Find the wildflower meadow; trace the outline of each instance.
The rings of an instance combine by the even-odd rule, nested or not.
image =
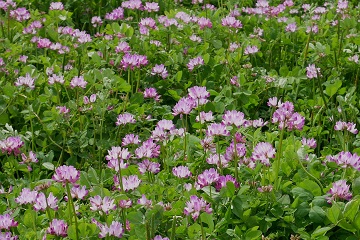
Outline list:
[[[117,239],[142,240],[219,239],[264,240],[287,239],[324,240],[329,239],[360,240],[360,136],[357,128],[360,121],[359,57],[360,53],[360,3],[356,0],[148,0],[65,0],[57,2],[46,0],[0,0],[0,239]]]

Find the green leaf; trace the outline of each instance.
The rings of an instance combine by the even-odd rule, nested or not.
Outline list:
[[[215,49],[220,49],[222,46],[222,42],[219,40],[213,40],[212,43]]]
[[[358,211],[359,207],[359,201],[358,199],[354,199],[346,204],[343,213],[344,217],[351,221],[353,221]]]
[[[314,231],[311,235],[312,238],[316,238],[316,237],[325,235],[328,231],[332,229],[332,227],[324,227],[320,228],[320,227]]]
[[[312,193],[300,187],[296,187],[291,190],[291,191],[294,196],[294,197],[298,197],[299,199],[299,201],[304,202],[308,201],[313,199],[313,197]]]
[[[52,170],[52,172],[55,168],[55,166],[50,162],[44,162],[42,165],[43,167],[49,170]]]
[[[130,222],[131,223],[135,224],[136,225],[142,225],[144,222],[144,215],[140,212],[129,212],[131,213],[127,214],[127,218]]]
[[[344,229],[351,232],[356,232],[356,228],[352,225],[345,221],[345,219],[342,219],[338,225],[339,226]]]
[[[181,98],[175,90],[168,90],[168,92],[175,101],[178,101],[180,98],[181,100]]]
[[[324,220],[326,215],[324,210],[322,208],[318,206],[315,206],[310,209],[309,216],[312,221],[316,223],[322,223]]]
[[[259,230],[257,230],[258,226],[257,226],[255,227],[254,227],[248,231],[246,232],[245,236],[245,240],[256,240],[260,238],[262,234],[263,233]]]
[[[287,76],[289,72],[289,68],[285,65],[286,66],[282,66],[279,70],[280,76],[285,77]]]
[[[188,227],[188,236],[191,238],[189,239],[194,239],[199,236],[201,235],[201,227],[198,223],[194,223],[194,224]],[[197,239],[199,239],[198,237]]]
[[[209,228],[209,229],[211,233],[214,229],[214,223],[212,214],[209,214],[204,212],[204,214],[203,212],[200,216],[201,222],[206,223],[208,228]]]
[[[179,83],[181,81],[182,77],[182,71],[178,71],[175,76],[175,80]]]
[[[342,85],[342,81],[340,80],[334,80],[336,81],[332,84],[327,85],[325,91],[325,93],[330,97],[331,97],[336,94],[336,93],[340,88]]]
[[[23,221],[24,225],[30,228],[33,228],[36,223],[35,224],[34,219],[36,219],[36,215],[37,215],[35,210],[31,209],[27,209],[24,214],[24,219]]]
[[[310,179],[305,179],[304,181],[297,185],[300,187],[309,191],[315,196],[320,196],[322,195],[321,190],[321,189],[318,185],[318,184],[313,181],[309,180]]]
[[[232,203],[233,207],[232,211],[238,218],[242,218],[243,212],[242,201],[238,195],[237,197],[235,197]]]
[[[333,204],[332,207],[327,210],[327,214],[326,215],[329,220],[334,224],[337,224],[341,213],[341,209],[336,205],[338,204]]]
[[[88,171],[88,179],[89,179],[91,183],[95,185],[100,183],[99,178],[95,170],[95,168],[94,170],[91,166]]]
[[[210,54],[208,53],[207,53],[203,55],[203,59],[205,64],[207,64],[208,63],[210,58]]]
[[[353,223],[353,225],[359,232],[360,228],[360,212],[358,212],[355,217]]]
[[[354,195],[356,195],[360,194],[360,177],[356,178],[354,181],[353,179],[352,187],[352,191]]]

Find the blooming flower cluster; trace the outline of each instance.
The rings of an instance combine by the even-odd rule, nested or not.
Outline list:
[[[224,26],[237,29],[240,28],[242,28],[242,24],[241,21],[237,20],[235,17],[231,16],[228,16],[226,17],[221,20],[222,26]]]
[[[116,126],[123,125],[125,125],[129,123],[135,123],[136,121],[133,115],[129,113],[126,113],[118,115],[116,123]]]
[[[276,110],[273,114],[272,119],[272,123],[278,123],[279,125],[279,129],[283,129],[286,128],[290,131],[294,129],[301,130],[302,130],[303,127],[305,123],[305,118],[298,113],[299,112],[294,112],[294,107],[293,103],[287,101],[287,102],[279,104],[278,103],[278,107]]]
[[[124,234],[125,230],[120,222],[114,221],[113,220],[109,227],[105,224],[102,224],[94,219],[92,219],[92,222],[96,224],[96,225],[100,230],[100,232],[98,236],[100,238],[105,238],[108,236],[113,236],[118,238],[122,238],[123,234]]]
[[[346,184],[346,180],[339,180],[335,182],[334,182],[332,187],[329,191],[328,194],[332,195],[330,196],[332,197],[327,197],[328,201],[328,203],[332,203],[334,201],[342,199],[345,200],[349,200],[352,198],[352,194],[349,189],[350,187],[351,186]]]
[[[276,151],[270,143],[266,142],[259,142],[255,147],[251,158],[255,161],[260,161],[263,165],[268,166],[270,166],[270,158],[274,158],[275,156]]]
[[[356,128],[356,123],[348,122],[347,123],[342,121],[337,121],[334,127],[334,130],[339,131],[346,130],[350,132],[350,133],[357,134],[358,132],[358,130]]]
[[[196,66],[204,65],[204,61],[202,57],[200,56],[197,57],[192,59],[190,59],[188,64],[187,65],[187,66],[189,70],[189,71],[193,71]]]
[[[315,65],[316,64],[311,64],[307,67],[306,68],[306,72],[307,70],[306,74],[309,79],[316,78],[319,76],[321,76],[320,72],[320,68],[316,68]]]
[[[164,64],[159,64],[161,65],[155,64],[156,65],[152,68],[151,75],[158,75],[162,77],[163,79],[167,78],[168,74],[166,67],[165,68]]]
[[[120,63],[121,67],[125,70],[130,69],[130,70],[134,70],[135,68],[139,68],[148,64],[148,61],[146,56],[145,55],[133,54],[127,52],[123,57]]]
[[[79,171],[75,168],[76,167],[63,165],[55,169],[55,173],[52,178],[55,181],[62,183],[70,183],[74,184],[80,177],[80,171]]]
[[[193,195],[191,196],[190,197],[190,201],[186,202],[186,206],[184,209],[184,214],[187,215],[191,215],[194,221],[196,221],[199,216],[201,211],[208,213],[212,213],[212,209],[210,205],[202,198],[198,198],[197,196]]]
[[[112,199],[107,196],[106,195],[103,199],[98,195],[89,198],[91,207],[89,208],[93,211],[100,211],[100,210],[107,214],[108,214],[110,210],[112,210],[116,209],[116,204],[114,203],[114,199]]]
[[[18,77],[16,83],[15,81],[15,86],[26,86],[31,89],[34,89],[35,87],[35,79],[31,77],[29,73],[27,73],[25,77],[22,76]]]
[[[355,153],[353,154],[349,152],[345,152],[343,151],[335,155],[330,155],[326,157],[326,161],[333,162],[334,162],[343,168],[346,168],[351,167],[359,171],[360,171],[360,156],[359,156]]]
[[[68,226],[66,222],[64,220],[58,219],[53,219],[50,223],[50,225],[47,230],[47,233],[53,235],[57,236],[66,237],[67,235]]]
[[[20,154],[21,153],[20,149],[24,144],[20,137],[16,136],[12,136],[0,141],[0,148],[2,152],[3,153],[12,154],[12,153],[16,156]]]

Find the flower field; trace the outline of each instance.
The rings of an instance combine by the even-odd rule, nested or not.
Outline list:
[[[360,238],[360,137],[358,132],[360,101],[359,75],[360,7],[358,1],[243,0],[169,0],[148,2],[139,0],[120,1],[78,0],[57,2],[34,0],[0,0],[0,239],[128,239],[132,240],[219,239],[269,240],[278,239],[324,240],[329,239],[355,240]]]

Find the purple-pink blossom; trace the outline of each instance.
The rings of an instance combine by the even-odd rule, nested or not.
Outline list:
[[[57,219],[53,219],[50,223],[50,225],[47,230],[46,232],[49,234],[58,236],[65,237],[67,236],[68,225],[67,224],[64,220]]]
[[[63,166],[58,167],[55,169],[55,173],[52,178],[55,181],[62,183],[72,183],[74,184],[80,177],[80,171],[79,171],[75,168],[76,167],[63,165]]]
[[[344,200],[348,200],[348,201],[352,198],[352,194],[350,191],[350,185],[348,185],[346,184],[346,180],[339,180],[335,182],[334,182],[332,187],[328,192],[331,196],[332,197],[327,197],[328,201],[328,203],[332,203],[334,201],[342,199]]]
[[[252,154],[252,159],[256,161],[257,160],[261,162],[262,164],[266,166],[270,166],[270,158],[274,158],[275,156],[276,151],[275,149],[270,143],[266,142],[261,142],[256,145]]]
[[[186,206],[184,209],[184,214],[187,215],[191,215],[194,221],[196,221],[199,216],[201,211],[204,212],[211,214],[212,213],[212,209],[210,204],[206,202],[203,198],[200,198],[195,195],[191,195],[193,196],[190,196],[190,200],[186,202]]]

